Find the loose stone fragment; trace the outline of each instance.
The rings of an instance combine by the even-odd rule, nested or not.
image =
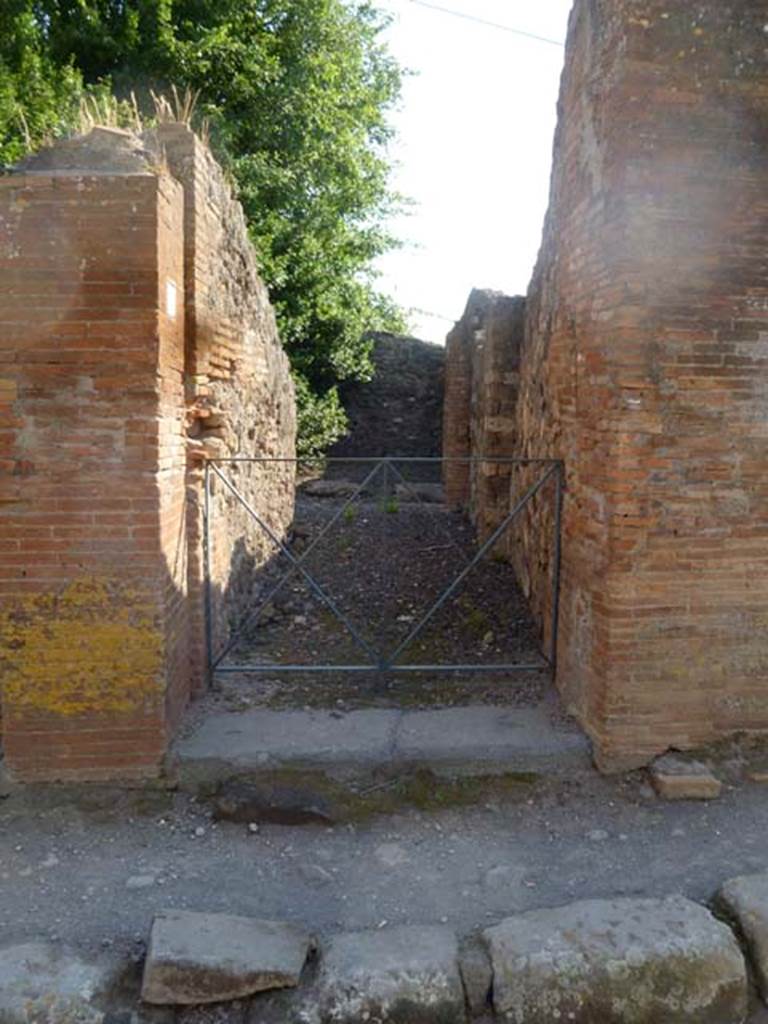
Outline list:
[[[248,823],[249,829],[257,831],[259,823],[271,823],[289,825],[334,824],[334,812],[329,802],[318,792],[307,785],[290,785],[267,782],[250,782],[231,780],[222,784],[216,796],[213,815],[214,819]]]
[[[665,799],[674,800],[697,799],[713,799],[721,796],[722,784],[703,763],[690,761],[669,754],[655,761],[651,768],[651,777],[657,793]]]
[[[193,1005],[239,999],[264,990],[297,985],[309,948],[309,935],[290,924],[227,915],[205,914],[182,911],[169,911],[157,916],[153,922],[142,985],[142,998],[148,1003],[174,1005]]]
[[[360,485],[354,481],[326,479],[315,479],[302,484],[302,492],[313,497],[334,498],[351,496],[358,492]]]
[[[362,1021],[378,1021],[388,1024],[465,1024],[464,994],[458,964],[458,946],[454,932],[442,927],[396,927],[387,930],[342,934],[331,941],[322,962],[318,982],[319,1019],[328,1024],[358,1024]]]
[[[512,1024],[550,1024],[554,1021],[595,1024],[742,1024],[747,1010],[747,981],[745,963],[734,935],[726,925],[716,920],[705,908],[681,897],[665,899],[628,899],[584,901],[560,908],[529,912],[508,919],[484,933],[493,966],[493,999],[496,1012]]]
[[[718,895],[718,901],[721,907],[735,919],[746,941],[749,953],[754,967],[761,996],[768,1003],[768,873],[738,877],[725,882]]]
[[[107,994],[118,972],[118,966],[113,962],[96,963],[83,960],[75,954],[44,943],[29,943],[0,948],[0,1021],[4,1024],[35,1024],[39,1021],[60,1024],[102,1024],[106,1015],[100,1005],[101,998]]]

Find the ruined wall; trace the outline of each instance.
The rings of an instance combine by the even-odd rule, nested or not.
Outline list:
[[[444,348],[413,338],[375,332],[371,337],[373,344],[371,356],[374,367],[374,377],[368,382],[350,382],[342,387],[341,398],[349,419],[348,433],[328,453],[334,457],[360,457],[393,455],[439,457],[441,449],[441,426],[443,399]]]
[[[471,293],[464,313],[448,336],[446,347],[446,397],[443,416],[443,450],[446,457],[486,456],[490,461],[470,464],[446,462],[443,469],[447,498],[451,503],[466,506],[477,528],[480,539],[485,539],[509,512],[511,465],[492,461],[494,457],[508,457],[516,455],[515,416],[519,375],[519,353],[523,335],[525,299],[476,289]]]
[[[595,740],[599,762],[609,769],[640,764],[669,747],[688,748],[734,731],[768,728],[764,677],[767,653],[768,584],[764,572],[768,509],[766,458],[768,379],[768,285],[765,256],[768,245],[768,80],[766,76],[765,4],[754,1],[693,6],[685,0],[577,0],[571,21],[561,95],[550,208],[541,252],[529,294],[518,423],[523,454],[564,458],[567,472],[558,681],[565,696]],[[535,608],[546,604],[539,544],[532,532],[523,553]]]
[[[296,417],[294,391],[287,357],[281,345],[267,291],[259,276],[255,252],[249,240],[242,208],[208,148],[183,124],[168,124],[158,128],[159,144],[174,176],[185,186],[185,251],[188,429],[194,454],[224,460],[233,457],[268,457],[293,459],[295,454]],[[252,603],[255,568],[276,554],[277,548],[227,487],[211,476],[211,568],[214,651],[222,651],[233,626],[242,621]],[[283,537],[292,519],[295,467],[291,462],[274,463],[222,462],[221,469],[277,536]],[[190,537],[189,589],[196,622],[193,632],[197,646],[194,688],[205,686],[203,579],[203,458],[194,461],[188,479],[188,526]]]
[[[241,388],[237,405],[213,385],[207,394],[194,334],[185,331],[185,264],[190,264],[190,203],[182,182],[167,172],[155,141],[99,128],[87,138],[59,144],[0,181],[0,661],[3,750],[9,767],[21,780],[102,779],[156,776],[193,681],[199,680],[200,596],[195,574],[201,562],[199,527],[189,499],[199,493],[199,472],[187,474],[188,423],[197,424],[203,405],[221,417],[226,452],[253,429],[266,446],[292,450],[293,424],[287,369],[266,384],[281,397],[252,416],[244,404],[256,379],[268,374],[263,361],[233,344],[229,378]],[[282,478],[273,505],[281,525],[290,520],[291,501]],[[219,292],[234,267],[224,260],[214,283]],[[217,337],[217,310],[210,308],[211,337]],[[224,595],[231,579],[222,572],[218,580]]]

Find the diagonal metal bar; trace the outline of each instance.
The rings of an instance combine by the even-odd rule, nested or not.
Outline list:
[[[436,613],[457,589],[468,574],[500,538],[509,525],[526,505],[559,469],[557,464],[550,468],[542,478],[526,492],[498,527],[482,545],[472,560],[452,583],[440,596],[420,621],[412,629],[404,639],[386,659],[383,667],[390,669],[401,653],[409,647]]]
[[[222,652],[213,662],[214,670],[233,649],[242,635],[253,622],[257,621],[259,617],[265,608],[288,581],[298,572],[301,565],[306,562],[312,552],[343,515],[347,509],[364,491],[382,467],[382,462],[377,462],[376,466],[355,491],[333,516],[302,555],[288,571],[275,585],[257,607],[250,612],[238,625],[232,636]]]
[[[331,598],[314,578],[295,557],[275,533],[223,474],[219,470],[216,465],[212,465],[213,471],[251,516],[261,527],[306,580],[312,590],[320,600],[322,600],[336,617],[346,628],[359,647],[373,660],[372,667],[377,667],[381,661],[380,654],[373,650]]]
[[[429,503],[420,498],[418,494],[406,478],[397,467],[393,458],[389,460],[390,467],[406,488],[413,494],[416,499],[418,504],[424,507],[434,518],[434,512]],[[468,565],[470,560],[468,559],[464,551],[449,534],[445,534],[448,538],[450,544],[459,554],[464,564]]]

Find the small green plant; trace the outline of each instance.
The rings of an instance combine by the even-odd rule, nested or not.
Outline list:
[[[344,520],[348,523],[352,523],[356,520],[358,513],[357,507],[353,505],[350,505],[345,508],[343,515]]]
[[[398,501],[394,498],[390,498],[386,500],[383,506],[384,511],[389,514],[395,514],[399,512],[399,505]]]
[[[464,614],[463,619],[464,625],[473,633],[479,635],[483,635],[487,632],[489,625],[489,619],[485,612],[479,608],[470,601],[466,599],[462,599],[459,604]]]

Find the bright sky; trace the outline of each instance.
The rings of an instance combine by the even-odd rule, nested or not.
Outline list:
[[[398,165],[394,178],[394,188],[416,201],[410,213],[394,222],[394,231],[408,246],[380,260],[380,286],[405,307],[439,315],[445,319],[411,313],[412,334],[441,343],[454,320],[460,317],[471,287],[489,287],[517,295],[526,291],[539,246],[547,200],[559,81],[564,49],[421,6],[411,0],[378,0],[377,5],[395,16],[386,41],[399,62],[416,73],[405,81],[401,106],[393,118],[399,137],[391,152]],[[572,0],[428,0],[436,5],[556,40],[564,40]]]

